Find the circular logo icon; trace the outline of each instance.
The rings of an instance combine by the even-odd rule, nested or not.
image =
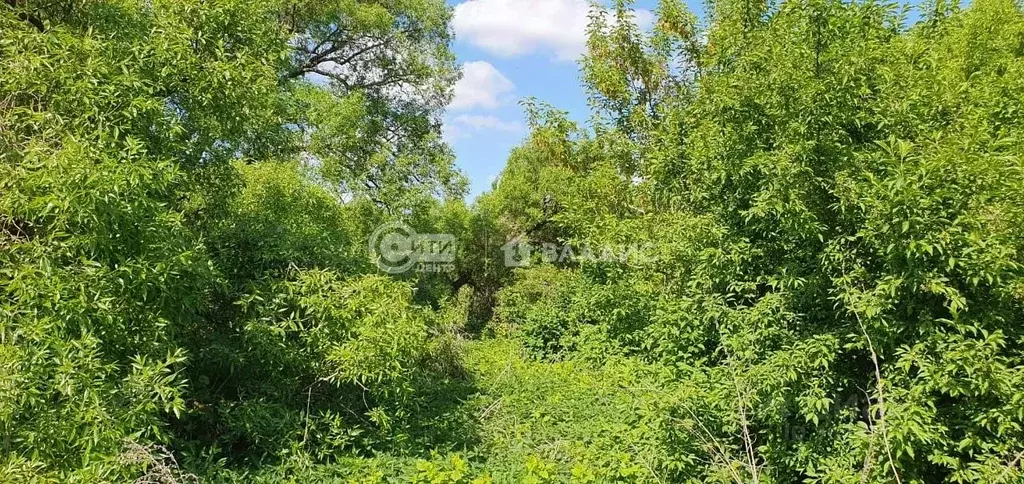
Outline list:
[[[406,272],[414,266],[417,262],[414,243],[417,234],[412,228],[401,222],[392,222],[381,225],[369,236],[369,253],[381,270],[390,274],[398,274]]]

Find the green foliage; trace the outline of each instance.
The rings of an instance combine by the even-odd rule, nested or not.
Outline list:
[[[250,459],[286,451],[291,442],[301,441],[304,448],[323,459],[338,457],[340,452],[382,445],[407,431],[409,414],[415,405],[416,389],[431,380],[430,359],[436,357],[427,341],[430,336],[426,311],[411,304],[411,291],[406,285],[377,276],[366,276],[344,281],[328,270],[300,270],[286,279],[269,281],[241,299],[240,331],[216,345],[208,345],[196,359],[194,381],[199,411],[184,426],[197,440],[213,440],[224,448],[246,447],[246,454],[238,458]]]
[[[464,186],[434,121],[457,75],[450,50],[449,9],[443,2],[141,1],[107,0],[83,2],[5,2],[0,5],[0,399],[0,481],[72,481],[189,480],[188,466],[215,476],[222,467],[282,459],[299,448],[313,462],[325,462],[358,450],[403,445],[421,392],[438,368],[457,368],[432,314],[413,303],[411,284],[367,276],[366,234],[375,226],[402,213],[442,205],[435,195],[460,197]],[[362,77],[315,84],[305,77],[337,63],[338,55],[351,59]]]
[[[29,2],[10,0],[0,6],[0,481],[225,481],[480,482],[1019,482],[1024,461],[1024,334],[1020,322],[1024,301],[1024,10],[1011,0],[924,4],[915,23],[895,4],[868,1],[712,2],[701,22],[676,0],[663,0],[651,30],[636,26],[626,1],[593,10],[582,74],[594,115],[589,129],[534,101],[525,102],[531,130],[490,192],[469,207],[460,200],[466,186],[438,129],[457,71],[451,44],[450,7],[440,0],[368,1],[269,0]],[[423,233],[451,233],[460,240],[453,274],[376,275],[365,242],[377,225],[399,219]],[[642,258],[563,260],[515,271],[505,265],[501,246],[514,241],[596,247],[640,247]]]
[[[473,403],[478,412],[484,441],[477,451],[481,454],[482,468],[487,469],[496,482],[647,482],[658,479],[672,481],[675,474],[664,466],[675,458],[661,437],[663,402],[673,399],[662,382],[669,374],[628,359],[615,359],[597,367],[577,360],[549,363],[533,361],[519,344],[505,340],[493,340],[470,347],[465,355],[466,363],[481,382],[481,396]]]
[[[545,220],[544,233],[529,234],[532,240],[594,245],[638,242],[650,249],[649,258],[633,263],[584,261],[561,268],[532,268],[518,273],[499,298],[496,320],[537,356],[587,361],[623,355],[672,368],[682,397],[667,406],[680,424],[666,426],[681,477],[697,480],[758,481],[1011,482],[1020,478],[1023,422],[1013,385],[1021,379],[1021,197],[1024,187],[1019,103],[1024,93],[1021,43],[1024,14],[1014,2],[978,2],[963,10],[936,3],[925,7],[926,19],[908,28],[901,11],[888,4],[827,2],[714,2],[707,31],[695,32],[693,19],[675,2],[663,2],[654,31],[647,35],[620,21],[629,15],[620,4],[612,23],[595,12],[584,73],[597,117],[591,133],[556,119],[544,121],[516,153],[491,196],[513,198],[499,218]],[[548,213],[520,179],[528,174],[534,181],[557,177],[556,213]],[[536,157],[530,172],[518,164]]]
[[[37,145],[25,152],[20,164],[3,164],[1,211],[5,222],[0,271],[3,304],[0,308],[0,345],[5,371],[3,405],[0,417],[5,453],[14,459],[6,464],[55,479],[58,471],[88,468],[79,474],[63,474],[64,479],[109,479],[118,467],[109,461],[127,438],[164,439],[169,433],[164,415],[179,415],[184,409],[185,385],[180,369],[187,356],[174,341],[208,295],[206,287],[215,277],[201,244],[182,224],[181,217],[165,210],[178,174],[172,165],[154,161],[136,152],[124,152],[125,163],[70,140],[57,150]]]
[[[369,259],[358,208],[341,205],[330,190],[309,180],[308,171],[293,163],[266,162],[248,165],[237,163],[225,168],[222,173],[209,173],[208,180],[226,180],[233,185],[211,182],[210,191],[195,197],[188,212],[200,224],[221,269],[235,281],[243,284],[266,274],[281,274],[290,268],[322,268],[348,272],[366,272]]]

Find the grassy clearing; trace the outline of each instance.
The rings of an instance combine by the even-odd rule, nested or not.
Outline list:
[[[516,341],[499,339],[472,343],[466,349],[465,360],[479,392],[467,406],[477,416],[483,441],[475,452],[497,482],[574,480],[579,482],[616,480],[635,481],[659,480],[654,470],[657,461],[665,458],[659,447],[657,409],[665,397],[654,369],[626,360],[617,360],[596,367],[581,361],[541,362],[528,358]]]
[[[658,383],[661,379],[657,369],[624,359],[596,365],[581,361],[542,362],[529,357],[518,341],[507,338],[468,342],[464,347],[465,380],[462,386],[446,386],[430,407],[448,409],[434,414],[422,430],[433,437],[434,448],[411,446],[407,455],[384,454],[323,465],[314,464],[299,451],[279,465],[258,472],[221,474],[218,478],[227,481],[358,482],[505,483],[536,482],[656,482],[664,480],[653,470],[668,459],[660,438],[659,402],[665,402],[666,392]],[[448,448],[438,448],[436,435],[448,435]],[[455,388],[473,388],[473,393],[461,392]]]

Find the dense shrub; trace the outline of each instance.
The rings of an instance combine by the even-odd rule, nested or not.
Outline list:
[[[127,481],[135,478],[189,480],[191,466],[215,474],[220,466],[271,461],[302,447],[312,461],[323,462],[358,449],[402,444],[417,387],[436,367],[457,368],[434,345],[433,316],[413,303],[412,284],[363,275],[372,267],[364,245],[369,229],[402,213],[438,210],[442,196],[460,197],[464,184],[440,138],[436,115],[448,101],[456,70],[449,50],[448,8],[439,1],[393,3],[217,0],[206,2],[112,0],[81,2],[0,2],[0,449],[0,481]],[[304,76],[343,59],[361,67],[351,79],[343,68],[327,75],[331,82],[312,85]],[[353,48],[352,39],[394,37],[388,49]],[[415,88],[423,96],[413,101],[385,84]],[[346,123],[359,123],[358,141],[341,128]],[[371,81],[357,76],[370,68],[380,77]],[[416,33],[398,28],[406,22],[417,23]]]
[[[964,10],[940,2],[923,7],[923,20],[909,27],[895,6],[870,2],[715,2],[708,30],[701,32],[677,2],[663,2],[657,26],[651,34],[595,18],[584,72],[599,119],[590,133],[556,117],[543,122],[519,149],[551,156],[520,155],[497,184],[497,192],[519,193],[523,169],[568,179],[555,195],[558,212],[546,216],[545,236],[576,244],[650,242],[654,257],[643,263],[581,263],[566,268],[520,271],[497,310],[538,354],[585,358],[626,353],[675,368],[683,396],[674,411],[682,424],[666,427],[684,460],[704,459],[707,465],[685,467],[682,475],[695,480],[1002,482],[1019,480],[1024,426],[1013,385],[1021,379],[1021,198],[1024,188],[1019,104],[1024,92],[1021,43],[1024,15],[1013,1],[976,2]],[[564,342],[583,334],[602,334],[600,351]],[[528,212],[510,205],[509,218]]]

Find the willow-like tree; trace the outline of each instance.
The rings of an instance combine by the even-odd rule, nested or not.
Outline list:
[[[364,231],[384,219],[439,203],[438,196],[461,196],[464,184],[439,136],[439,116],[458,74],[450,50],[449,8],[441,1],[115,0],[42,2],[11,0],[0,3],[0,450],[0,481],[125,481],[154,470],[145,445],[166,444],[176,454],[200,448],[192,457],[256,462],[301,441],[325,458],[363,442],[360,433],[403,428],[404,407],[425,367],[429,317],[411,304],[412,292],[406,283],[360,276],[370,268]],[[382,312],[352,311],[346,300],[387,294],[393,300]],[[126,459],[120,459],[126,438],[135,442]],[[365,442],[390,442],[383,436]]]

